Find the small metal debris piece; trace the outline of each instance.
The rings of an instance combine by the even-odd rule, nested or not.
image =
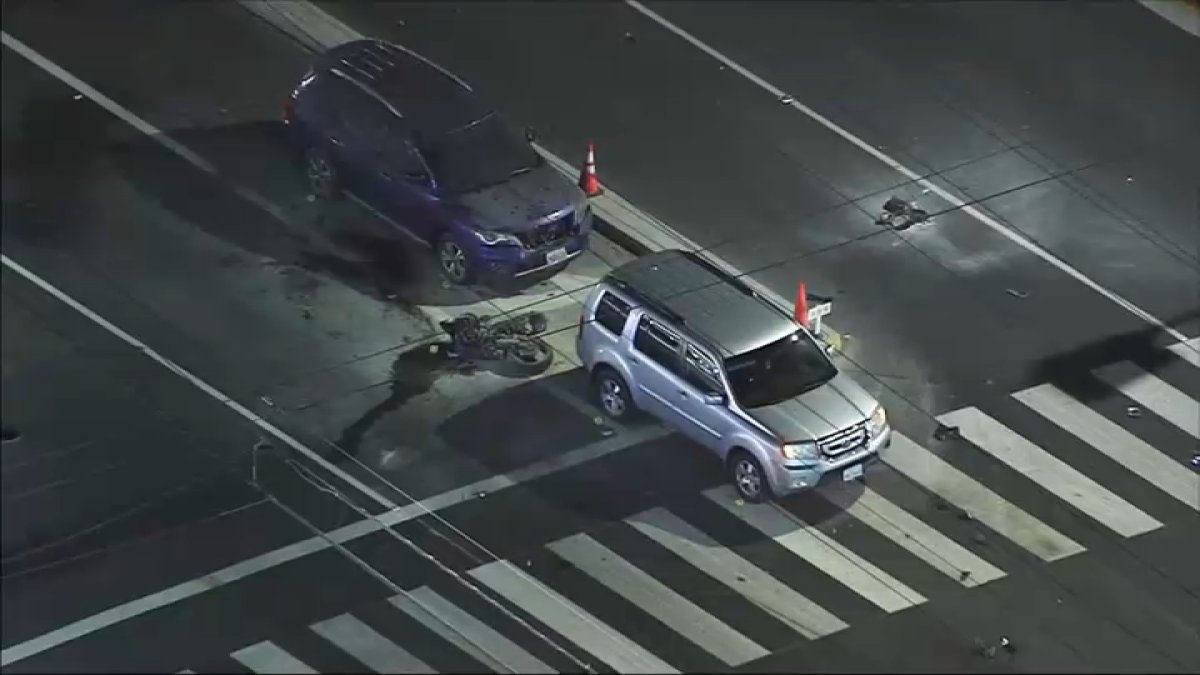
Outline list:
[[[1137,418],[1141,417],[1142,411],[1140,407],[1135,405],[1130,405],[1132,406],[1128,406],[1126,412],[1128,417],[1133,418]]]
[[[1029,297],[1028,293],[1019,290],[1013,289],[1006,289],[1006,293],[1016,298],[1020,299],[1024,299]]]
[[[76,94],[73,96],[73,100],[78,101],[82,100],[84,95],[80,94]]]
[[[484,491],[479,491],[475,493],[475,497],[478,498],[483,498],[487,496],[487,493]]]
[[[595,425],[599,426],[604,424],[604,418],[601,416],[595,416],[591,419]]]
[[[1190,462],[1193,468],[1200,470],[1200,453],[1195,453],[1191,458]]]
[[[957,516],[959,520],[966,521],[968,522],[973,520],[971,514],[965,511],[960,511]]]
[[[253,445],[253,450],[258,451],[263,451],[271,449],[274,446],[265,438],[261,438]]]
[[[277,407],[274,401],[268,396],[261,396],[260,399],[262,402],[272,408]]]
[[[934,440],[941,441],[960,438],[960,432],[958,427],[947,426],[939,423],[933,433]]]
[[[401,27],[407,26],[406,25],[406,21],[402,19],[397,19],[395,24]]]
[[[779,102],[784,105],[790,105],[796,101],[791,95],[785,95],[779,98]]]
[[[1015,647],[1007,637],[1002,636],[1000,639],[999,645],[1004,649],[1010,654],[1015,653],[1016,649]]]
[[[734,500],[735,505],[740,506],[744,506],[745,503],[743,499],[739,498]]]
[[[614,435],[615,431],[610,427],[604,426],[600,430],[602,436],[606,437],[610,437]]]
[[[1126,182],[1132,182],[1134,181],[1134,177],[1130,176],[1129,175],[1126,179]]]
[[[626,31],[623,36],[624,40],[629,43],[634,43],[636,40],[636,38],[632,32]]]

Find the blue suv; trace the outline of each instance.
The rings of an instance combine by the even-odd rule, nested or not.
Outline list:
[[[303,153],[307,177],[314,193],[326,199],[347,191],[432,248],[444,276],[458,284],[512,281],[538,271],[558,272],[585,249],[593,218],[585,194],[546,162],[532,147],[532,129],[522,139],[469,85],[432,62],[403,47],[378,40],[361,40],[340,45],[319,56],[288,98],[284,117],[290,141]]]

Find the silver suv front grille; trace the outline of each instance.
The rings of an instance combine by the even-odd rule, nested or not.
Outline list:
[[[867,431],[865,422],[834,433],[818,440],[818,446],[821,452],[827,456],[834,457],[849,451],[856,450],[863,446],[867,439]]]

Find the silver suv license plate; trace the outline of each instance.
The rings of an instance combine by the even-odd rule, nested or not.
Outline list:
[[[862,477],[864,472],[864,465],[860,463],[845,468],[843,471],[843,480],[848,482]]]

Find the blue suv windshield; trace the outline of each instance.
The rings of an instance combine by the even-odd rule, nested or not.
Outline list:
[[[785,338],[741,355],[727,359],[725,365],[730,384],[735,398],[742,407],[749,409],[773,405],[788,400],[815,388],[831,380],[838,372],[817,344],[802,333],[798,332]]]
[[[527,142],[512,133],[497,114],[493,113],[470,125],[450,132],[438,138],[426,141],[421,148],[441,188],[450,194],[466,194],[505,182],[514,176],[539,167],[544,161]]]

